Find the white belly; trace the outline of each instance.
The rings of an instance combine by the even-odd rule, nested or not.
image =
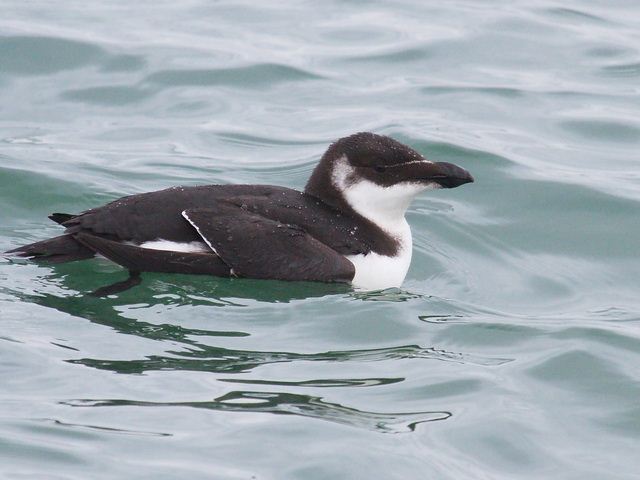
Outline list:
[[[355,266],[355,275],[352,281],[353,287],[369,290],[375,290],[401,286],[406,276],[411,262],[412,254],[412,240],[410,228],[405,221],[401,229],[397,232],[397,236],[400,241],[400,245],[398,253],[395,257],[390,257],[374,253],[346,256]]]

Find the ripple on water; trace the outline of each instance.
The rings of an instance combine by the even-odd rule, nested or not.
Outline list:
[[[549,8],[545,10],[550,14],[567,20],[584,23],[585,22],[603,23],[605,24],[610,22],[607,19],[601,16],[590,13],[583,10],[572,8],[557,7],[555,8]]]
[[[583,119],[566,120],[559,123],[561,128],[569,133],[574,134],[586,140],[597,141],[635,143],[640,142],[640,127],[627,123],[615,120],[597,119]]]
[[[351,379],[319,379],[299,381],[258,380],[249,379],[225,378],[221,378],[217,380],[228,383],[237,383],[253,385],[263,385],[282,386],[322,388],[345,387],[370,387],[383,385],[387,385],[404,381],[404,378],[373,378]]]
[[[56,445],[33,435],[26,441],[19,441],[15,436],[10,439],[0,438],[0,451],[5,458],[11,458],[11,464],[20,463],[26,460],[31,461],[36,457],[41,462],[45,462],[53,467],[55,465],[60,466],[67,465],[76,466],[85,465],[89,462],[82,451],[71,451],[64,445]]]
[[[385,64],[390,64],[412,62],[421,62],[431,57],[433,53],[428,45],[422,46],[416,46],[413,44],[403,48],[395,48],[392,50],[384,50],[380,52],[372,52],[366,55],[356,56],[352,56],[345,59],[345,62],[369,62]]]
[[[444,85],[440,86],[430,86],[421,88],[420,91],[427,95],[455,95],[467,97],[467,96],[475,94],[488,95],[506,98],[514,98],[524,96],[527,92],[524,90],[510,87],[498,86],[477,86],[469,85],[459,86]]]
[[[124,85],[118,86],[114,85],[65,90],[61,95],[61,99],[94,104],[112,107],[123,106],[133,103],[142,101],[150,97],[155,93],[153,89],[143,87]]]
[[[29,428],[33,432],[49,433],[61,437],[74,437],[84,441],[96,439],[93,436],[85,434],[93,431],[116,434],[138,436],[165,437],[172,436],[172,434],[160,432],[142,431],[96,425],[65,422],[57,419],[34,419],[35,424]],[[69,430],[61,434],[60,429],[56,427],[63,427]]]
[[[241,88],[245,87],[252,88],[267,87],[282,83],[310,80],[316,80],[323,77],[311,72],[290,66],[277,64],[258,64],[239,67],[235,67],[211,69],[179,69],[158,71],[146,77],[145,82],[163,87],[196,86],[206,87],[215,86],[227,86]]]
[[[322,79],[319,75],[300,69],[286,65],[270,64],[261,64],[230,68],[204,69],[178,69],[157,71],[148,75],[140,82],[127,85],[107,85],[73,89],[66,90],[60,94],[62,99],[106,106],[121,106],[142,101],[159,93],[162,89],[178,87],[204,87],[225,86],[237,88],[264,88],[283,83]],[[138,64],[144,60],[138,57],[122,60],[122,56],[116,56],[106,61],[103,68],[110,70],[127,71],[139,69]]]
[[[269,147],[281,150],[283,148],[289,148],[292,146],[305,146],[309,145],[322,147],[323,143],[321,139],[301,138],[296,138],[297,132],[292,132],[292,135],[285,138],[280,138],[273,136],[268,137],[258,135],[254,132],[216,131],[215,134],[223,140],[236,145],[250,147],[260,146],[261,147]]]
[[[513,361],[509,358],[491,357],[449,351],[441,349],[411,345],[362,350],[333,351],[309,354],[290,352],[276,352],[241,350],[236,350],[206,345],[181,339],[186,344],[184,350],[167,352],[168,355],[148,355],[145,359],[123,360],[114,360],[89,358],[69,359],[68,363],[126,374],[138,374],[153,371],[195,371],[225,373],[246,373],[258,367],[270,364],[311,361],[316,362],[375,362],[404,359],[423,359],[486,366],[497,366]],[[152,331],[157,332],[157,327]]]
[[[575,349],[559,353],[541,363],[530,368],[528,372],[531,377],[548,384],[565,393],[574,402],[581,403],[586,402],[599,404],[605,406],[615,405],[617,409],[624,407],[637,406],[637,400],[640,396],[640,387],[634,378],[619,369],[606,356],[601,356],[599,352],[579,349]]]
[[[121,54],[113,56],[103,63],[102,70],[105,72],[131,72],[141,70],[145,66],[147,62],[145,57],[141,55],[125,54]]]
[[[605,66],[601,68],[602,73],[609,76],[622,78],[629,77],[631,78],[640,76],[640,62],[633,62],[631,63],[623,63]]]
[[[320,397],[283,392],[233,391],[211,401],[191,402],[151,402],[114,399],[103,400],[93,399],[78,399],[61,402],[65,405],[77,407],[116,407],[121,406],[156,407],[180,407],[201,408],[229,412],[242,412],[265,413],[285,415],[294,415],[337,423],[384,433],[400,433],[414,431],[417,426],[422,423],[445,420],[451,417],[451,413],[446,411],[402,412],[404,413],[385,413],[361,410],[325,401]]]
[[[163,128],[141,127],[134,127],[130,128],[121,128],[105,129],[92,136],[93,139],[104,141],[119,141],[132,142],[134,143],[147,141],[151,139],[165,138],[170,134],[170,130]]]
[[[100,63],[106,56],[106,52],[102,48],[90,43],[54,37],[22,36],[12,36],[8,37],[0,37],[0,75],[9,73],[17,76],[50,74],[66,70],[76,69],[87,65]]]

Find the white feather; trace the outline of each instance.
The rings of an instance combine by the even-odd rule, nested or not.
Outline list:
[[[345,257],[350,260],[355,266],[355,275],[352,281],[354,287],[370,290],[374,290],[395,287],[400,287],[404,280],[408,271],[411,262],[412,254],[412,238],[410,228],[405,219],[405,228],[404,232],[400,233],[400,244],[398,254],[393,257],[378,254],[372,252],[366,255],[362,254]]]
[[[379,289],[401,286],[411,263],[412,251],[412,237],[410,228],[405,218],[406,211],[415,197],[424,190],[439,188],[438,184],[434,183],[430,185],[416,182],[403,182],[387,187],[381,186],[371,181],[364,179],[352,183],[348,180],[353,177],[354,170],[345,156],[337,161],[332,174],[332,179],[336,187],[343,192],[344,198],[355,211],[377,225],[399,242],[398,255],[391,257],[374,253],[346,256],[354,264],[356,271],[352,284],[357,287],[367,289]]]
[[[161,239],[156,239],[158,240],[144,242],[138,246],[149,249],[191,253],[210,252],[210,250],[205,243],[197,241],[189,242],[177,242]]]

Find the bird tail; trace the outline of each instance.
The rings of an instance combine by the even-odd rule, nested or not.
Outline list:
[[[62,263],[91,258],[96,253],[74,239],[70,234],[63,235],[44,240],[15,248],[4,253],[24,257],[33,258],[37,260],[44,260],[50,263]]]
[[[67,221],[76,217],[76,215],[63,213],[54,213],[50,215],[49,214],[48,218],[53,221],[57,223],[62,225],[63,224]]]

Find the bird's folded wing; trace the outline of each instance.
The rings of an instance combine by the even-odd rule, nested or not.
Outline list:
[[[219,276],[229,276],[230,272],[229,267],[217,256],[212,253],[187,253],[183,252],[149,249],[117,242],[87,233],[82,232],[75,235],[74,238],[83,245],[126,268],[133,271],[139,271],[173,273],[204,274]]]
[[[241,277],[303,281],[346,282],[351,281],[355,273],[354,265],[342,255],[316,239],[297,226],[276,221],[231,203],[221,201],[216,203],[215,208],[186,209],[182,214],[198,232],[203,239],[232,270],[232,274]]]

